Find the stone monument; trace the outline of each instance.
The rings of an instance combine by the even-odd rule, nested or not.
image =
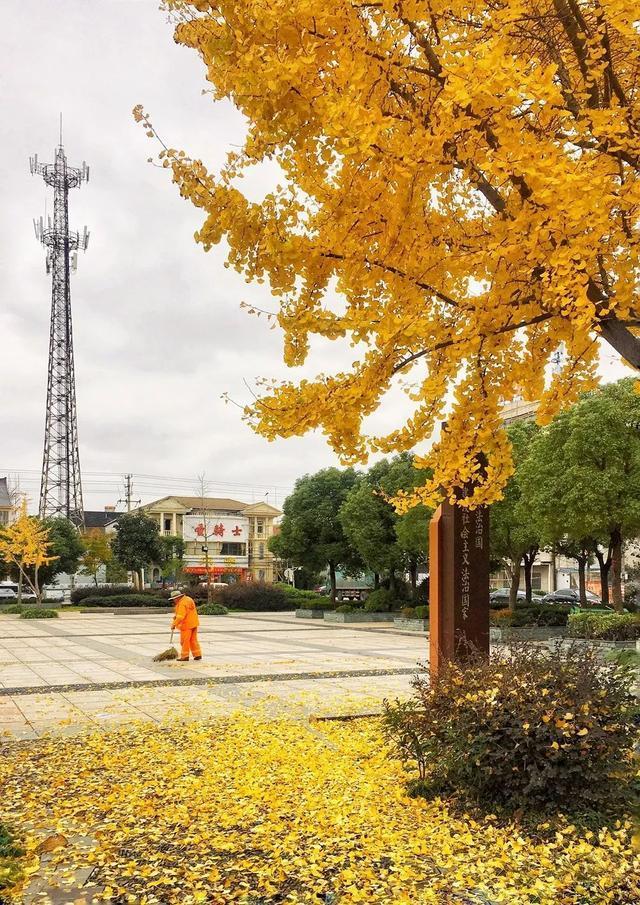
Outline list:
[[[463,660],[474,652],[489,656],[489,512],[487,506],[471,510],[444,501],[438,508],[431,521],[429,530],[430,550],[429,556],[430,570],[430,671],[432,679],[437,677],[446,662]]]

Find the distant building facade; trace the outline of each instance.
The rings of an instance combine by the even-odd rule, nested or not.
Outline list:
[[[161,535],[180,537],[185,543],[185,550],[183,571],[188,575],[199,576],[205,581],[208,569],[212,581],[219,581],[224,576],[234,576],[237,580],[273,582],[277,578],[275,556],[268,550],[268,539],[277,531],[273,521],[282,513],[278,509],[264,502],[250,504],[227,498],[211,498],[176,496],[168,496],[137,508],[156,522]],[[160,580],[160,568],[153,566],[149,577],[152,582]]]
[[[0,479],[0,527],[8,524],[13,520],[14,506],[8,486],[8,481],[6,477]]]

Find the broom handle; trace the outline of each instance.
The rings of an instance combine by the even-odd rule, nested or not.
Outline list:
[[[171,632],[170,645],[174,644],[173,643],[174,630],[172,628]]]

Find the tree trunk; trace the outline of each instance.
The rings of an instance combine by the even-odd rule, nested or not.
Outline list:
[[[556,553],[555,544],[551,549],[550,569],[549,582],[549,591],[554,592],[557,588],[557,574]]]
[[[622,537],[620,529],[616,528],[611,534],[611,547],[612,551],[611,564],[612,586],[612,602],[614,607],[617,612],[623,612],[624,608],[624,604],[622,592]]]
[[[578,556],[577,559],[578,564],[579,586],[579,596],[580,604],[583,608],[587,605],[586,594],[586,572],[587,556]]]
[[[413,558],[410,560],[409,567],[410,579],[412,596],[412,600],[415,601],[417,593],[417,577],[418,565],[417,558]]]
[[[529,605],[532,601],[532,570],[538,551],[537,547],[532,547],[523,555],[524,563],[525,585],[526,601]]]
[[[334,604],[336,600],[337,585],[336,584],[336,572],[335,565],[330,562],[329,565],[330,587],[330,594],[331,600]]]
[[[396,594],[397,590],[397,585],[395,572],[394,568],[389,571],[389,590]]]
[[[511,575],[511,580],[509,602],[509,609],[512,613],[515,609],[517,604],[517,593],[519,589],[521,570],[521,564],[520,560],[512,562]]]
[[[531,576],[532,566],[532,562],[530,562],[528,557],[525,557],[524,573],[525,581],[525,589],[526,601],[529,605],[532,601],[532,580]]]
[[[18,604],[22,604],[23,575],[22,570],[20,570],[18,577]]]
[[[601,598],[604,605],[609,605],[609,575],[612,557],[612,545],[610,540],[607,556],[606,558],[596,545],[595,553],[599,566],[601,585]]]
[[[374,573],[374,590],[378,590],[380,587],[380,577],[379,573],[375,572]]]

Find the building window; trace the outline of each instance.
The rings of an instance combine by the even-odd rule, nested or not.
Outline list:
[[[172,522],[171,518],[164,518],[164,531],[166,532],[170,532],[172,528]]]
[[[258,518],[256,522],[256,533],[259,537],[264,535],[264,519]]]
[[[0,524],[8,524],[9,520],[9,511],[5,510],[0,510]]]
[[[264,544],[260,542],[259,549],[259,559],[264,559],[265,549]]]
[[[258,576],[260,581],[264,581],[266,577],[266,572],[264,569],[260,569],[258,573]]]
[[[221,544],[221,549],[220,554],[224,556],[246,556],[246,546],[242,543],[225,542]]]

